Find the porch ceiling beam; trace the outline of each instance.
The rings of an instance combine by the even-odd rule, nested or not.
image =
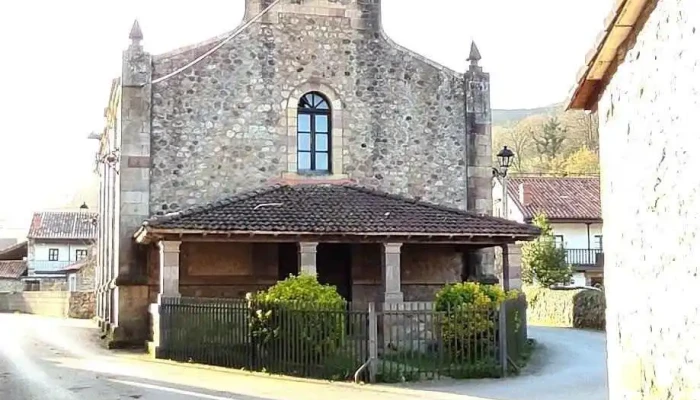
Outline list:
[[[468,240],[460,238],[435,238],[431,239],[414,237],[409,239],[400,237],[390,237],[390,239],[373,237],[353,237],[331,236],[318,236],[316,237],[307,237],[302,240],[306,241],[317,241],[323,243],[385,243],[388,241],[399,241],[408,244],[437,244],[466,245],[483,248],[499,246],[508,243],[514,243],[513,239],[506,238],[500,240],[496,239],[484,240]],[[206,237],[196,236],[182,236],[182,242],[223,242],[221,243],[249,242],[253,241],[262,243],[266,242],[273,243],[296,243],[301,241],[301,237],[273,237],[257,236],[253,237],[233,236],[229,238],[210,236]]]
[[[376,233],[370,232],[348,233],[287,232],[214,231],[192,230],[175,230],[146,228],[140,229],[135,236],[137,243],[147,244],[170,237],[185,241],[203,241],[210,242],[231,241],[240,242],[251,241],[254,237],[254,241],[283,242],[314,241],[327,242],[375,242],[398,241],[409,243],[430,243],[473,244],[488,246],[495,246],[506,243],[531,240],[534,236],[507,234],[487,234],[481,235],[445,233],[428,233],[424,234],[404,232],[390,233]]]

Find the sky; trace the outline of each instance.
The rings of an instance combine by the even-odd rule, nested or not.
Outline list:
[[[0,184],[0,236],[24,236],[32,211],[59,208],[74,199],[74,194],[95,179],[93,171],[97,141],[86,139],[90,132],[101,131],[104,123],[103,113],[108,99],[111,79],[118,76],[121,68],[121,53],[128,45],[128,34],[134,19],[138,18],[143,30],[145,50],[155,54],[201,41],[234,29],[242,19],[245,0],[121,0],[115,3],[102,0],[22,0],[0,4]],[[476,41],[482,55],[482,67],[491,74],[493,108],[533,108],[563,101],[574,84],[576,75],[603,24],[614,0],[383,0],[383,26],[388,35],[399,44],[458,71],[464,71],[471,41]]]

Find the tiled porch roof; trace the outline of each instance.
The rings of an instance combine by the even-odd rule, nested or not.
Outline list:
[[[152,219],[146,222],[136,237],[153,232],[256,234],[290,234],[359,236],[365,235],[414,236],[505,237],[526,240],[538,235],[540,230],[531,226],[502,219],[450,208],[352,185],[303,185],[277,185],[239,195],[207,205],[192,208]]]
[[[26,272],[27,268],[27,262],[20,260],[18,261],[0,261],[0,279],[18,279]]]

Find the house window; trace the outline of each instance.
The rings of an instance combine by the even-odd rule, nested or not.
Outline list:
[[[594,238],[594,248],[597,249],[602,249],[603,241],[603,236],[601,235],[595,235]]]
[[[331,173],[330,163],[331,135],[331,113],[328,100],[322,95],[316,92],[311,92],[304,95],[299,101],[297,117],[297,168],[299,172],[327,174]]]
[[[37,280],[33,280],[29,281],[29,280],[24,282],[24,291],[39,291],[40,289],[40,282]]]
[[[556,247],[563,248],[564,244],[564,236],[562,235],[554,235],[554,239]]]
[[[52,249],[49,249],[49,261],[58,261],[59,259],[59,249],[54,248],[50,248]]]
[[[85,259],[87,256],[87,250],[85,249],[77,249],[75,253],[75,260],[78,261]]]

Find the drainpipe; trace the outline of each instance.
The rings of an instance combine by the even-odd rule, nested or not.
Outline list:
[[[591,252],[591,248],[590,225],[591,225],[590,223],[586,223],[587,227],[587,239],[588,245],[587,258],[590,257]]]

